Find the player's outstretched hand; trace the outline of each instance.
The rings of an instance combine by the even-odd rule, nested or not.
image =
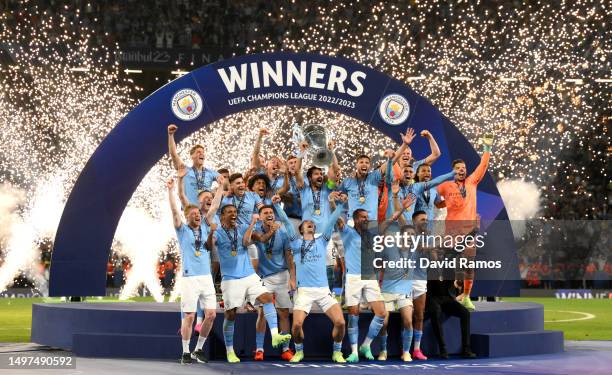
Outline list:
[[[174,180],[173,178],[169,178],[166,183],[166,185],[168,189],[169,191],[170,189],[170,191],[174,189]]]
[[[170,124],[167,129],[169,135],[173,135],[175,133],[178,128],[175,124]]]
[[[416,136],[414,129],[410,128],[405,132],[407,133],[404,134],[400,133],[404,144],[409,145],[413,140]]]
[[[482,140],[485,146],[491,147],[492,146],[494,142],[494,138],[493,134],[487,133],[483,135]]]

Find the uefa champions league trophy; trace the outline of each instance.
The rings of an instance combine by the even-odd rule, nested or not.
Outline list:
[[[301,126],[297,123],[293,125],[293,134],[292,139],[295,143],[297,148],[299,149],[299,143],[303,141],[307,142],[309,145],[309,151],[313,157],[313,165],[321,168],[328,167],[333,162],[333,153],[328,148],[328,136],[326,130],[323,126],[316,124],[306,124]]]

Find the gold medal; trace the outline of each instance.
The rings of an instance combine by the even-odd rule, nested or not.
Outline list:
[[[199,251],[195,251],[195,256],[197,257],[201,256],[201,251],[197,250]]]
[[[320,215],[321,211],[318,209],[314,211],[315,216],[316,215]]]
[[[233,257],[237,256],[237,251],[234,247],[231,251],[231,256],[235,256]]]
[[[272,254],[271,252],[267,252],[266,255],[267,259],[272,259]]]
[[[365,203],[365,198],[364,196],[360,196],[359,201],[361,204]]]
[[[200,189],[196,190],[198,191],[198,195],[204,191],[205,190]]]

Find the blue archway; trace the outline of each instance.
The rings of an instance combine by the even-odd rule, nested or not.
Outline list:
[[[113,238],[122,212],[142,179],[167,151],[167,125],[174,122],[180,126],[175,138],[179,141],[201,128],[228,115],[254,108],[282,105],[316,107],[344,114],[369,124],[397,142],[402,132],[411,127],[418,131],[428,128],[438,142],[443,155],[433,167],[434,174],[446,172],[452,159],[463,158],[471,170],[478,164],[479,156],[459,130],[425,98],[417,94],[405,84],[382,73],[344,59],[312,54],[274,53],[242,56],[202,67],[162,87],[139,104],[110,132],[90,158],[75,184],[64,209],[55,240],[50,273],[50,296],[88,296],[105,295],[106,267]],[[507,219],[505,208],[491,176],[487,175],[478,187],[479,212],[483,220]],[[513,247],[507,257],[504,280],[514,282],[505,282],[497,277],[483,294],[515,294],[518,290],[518,271],[515,252]],[[507,225],[496,233],[496,243],[512,242],[511,226]]]

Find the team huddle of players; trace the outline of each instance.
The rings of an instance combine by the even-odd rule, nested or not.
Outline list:
[[[281,359],[299,363],[304,357],[304,321],[314,304],[333,322],[333,362],[358,362],[360,357],[374,360],[370,345],[377,336],[382,340],[378,360],[386,360],[386,329],[389,312],[398,310],[402,318],[403,361],[427,359],[420,349],[427,285],[426,270],[415,270],[407,277],[399,270],[386,270],[372,277],[362,274],[362,246],[369,228],[375,223],[379,233],[387,233],[394,222],[404,233],[427,233],[434,218],[434,207],[447,207],[447,220],[476,221],[476,188],[486,171],[491,143],[487,141],[480,165],[468,177],[463,160],[455,160],[449,173],[432,179],[431,165],[440,157],[439,145],[427,130],[420,132],[429,142],[431,154],[422,160],[415,161],[409,146],[416,136],[413,129],[407,129],[397,150],[384,150],[385,163],[373,170],[369,155],[357,155],[354,172],[341,179],[341,170],[336,157],[326,171],[315,166],[304,168],[302,164],[308,145],[302,142],[299,152],[285,160],[275,156],[265,161],[260,154],[262,139],[268,133],[266,129],[260,129],[251,160],[251,169],[245,173],[230,173],[226,170],[215,171],[204,166],[205,148],[198,144],[190,150],[192,165],[188,167],[179,157],[174,139],[177,126],[168,127],[169,152],[178,175],[177,184],[172,178],[166,183],[181,256],[181,273],[180,286],[182,319],[181,332],[183,347],[182,363],[208,362],[202,349],[216,316],[217,301],[212,275],[220,271],[224,310],[223,330],[228,363],[240,362],[233,348],[234,325],[237,308],[247,305],[258,309],[255,360],[262,360],[266,325],[270,328],[273,347],[281,347]],[[344,292],[348,315],[348,334],[352,353],[344,359],[342,348],[346,324],[341,307],[329,289],[326,268],[326,257],[332,236],[342,238],[345,263]],[[361,302],[367,302],[374,315],[364,341],[358,346],[358,322]],[[472,311],[474,307],[469,297],[474,272],[466,269],[462,293],[456,300]],[[203,313],[196,326],[199,334],[195,350],[191,353],[189,344],[196,314],[200,307]],[[405,249],[390,248],[384,250],[383,257],[391,261],[405,256]],[[179,210],[175,197],[176,184],[183,210]],[[290,350],[289,343],[293,337],[295,351]],[[290,327],[289,312],[292,307],[293,320]],[[289,292],[297,289],[292,302]],[[328,145],[333,152],[333,141]]]

